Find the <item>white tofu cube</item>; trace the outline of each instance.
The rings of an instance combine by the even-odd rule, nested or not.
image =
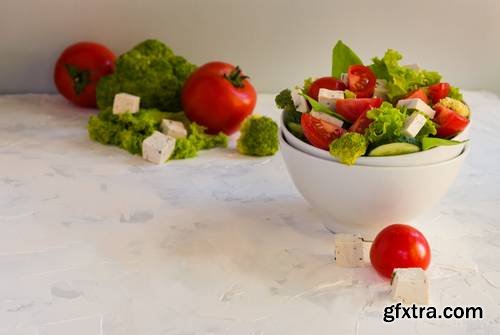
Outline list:
[[[168,136],[160,132],[156,131],[153,134],[145,139],[142,144],[142,155],[144,159],[156,164],[161,164],[168,160],[173,153],[175,148],[176,139],[170,136]]]
[[[419,132],[425,124],[427,120],[426,117],[419,112],[415,111],[405,120],[404,127],[402,131],[403,135],[405,135],[409,137],[416,137]]]
[[[428,105],[425,102],[418,98],[413,98],[411,99],[403,99],[398,101],[397,106],[398,107],[405,106],[409,109],[415,109],[419,111],[420,111],[428,116],[432,119],[434,118],[436,112]]]
[[[387,93],[388,91],[386,85],[387,85],[387,81],[383,79],[377,79],[374,91],[374,97],[378,97],[383,99],[386,100],[387,98]]]
[[[396,268],[393,273],[393,277],[391,282],[392,294],[393,300],[402,302],[405,304],[429,304],[429,281],[425,271],[420,268]]]
[[[187,131],[183,123],[179,121],[176,121],[167,119],[163,119],[160,128],[162,133],[169,136],[173,137],[177,139],[181,138],[185,138],[187,135]]]
[[[364,265],[364,257],[363,242],[361,238],[355,235],[351,234],[335,234],[335,260],[337,264],[342,267],[360,267]]]
[[[318,97],[318,101],[319,103],[329,107],[329,109],[333,111],[335,110],[336,102],[337,100],[344,99],[344,91],[338,90],[331,90],[324,88],[320,88],[319,91]]]
[[[314,110],[311,111],[311,116],[325,121],[335,125],[339,127],[342,127],[344,122],[341,120],[333,116],[326,114],[327,113],[318,112]]]
[[[300,94],[301,92],[297,89],[293,89],[292,91],[291,89],[291,94],[293,102],[297,111],[301,113],[307,113],[309,110],[309,106],[305,98]]]
[[[347,87],[348,85],[348,73],[342,73],[340,77],[340,79]]]
[[[140,97],[125,93],[119,93],[115,95],[113,103],[113,114],[117,114],[130,113],[132,114],[138,112],[140,107]]]

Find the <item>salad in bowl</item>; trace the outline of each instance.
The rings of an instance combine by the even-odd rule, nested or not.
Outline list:
[[[332,68],[331,75],[313,80],[312,78],[305,79],[302,85],[280,91],[275,100],[278,107],[283,110],[282,119],[285,133],[292,137],[287,140],[291,143],[296,143],[310,148],[307,152],[315,151],[348,165],[354,165],[358,160],[377,159],[383,157],[416,154],[438,147],[463,145],[467,128],[470,122],[470,110],[458,88],[443,81],[439,73],[422,69],[415,65],[400,65],[402,57],[399,52],[389,49],[382,58],[374,57],[369,65],[364,65],[360,58],[343,41],[338,41],[332,52]]]

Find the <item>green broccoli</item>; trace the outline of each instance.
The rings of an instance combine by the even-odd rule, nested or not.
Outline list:
[[[183,113],[174,113],[162,112],[156,109],[142,109],[138,112],[134,114],[126,113],[117,115],[112,113],[111,108],[107,108],[96,115],[90,117],[88,125],[89,137],[94,140],[103,144],[114,145],[122,148],[133,154],[142,154],[142,142],[156,130],[158,129],[162,120],[167,119],[179,121],[183,122],[189,131],[188,137],[176,140],[176,147],[172,159],[181,159],[195,157],[198,151],[209,149],[216,147],[227,147],[228,138],[225,134],[213,135],[204,134],[204,128],[194,123],[190,123]]]
[[[297,111],[291,95],[291,89],[285,89],[278,94],[275,98],[275,103],[278,108],[283,110],[283,119],[284,123],[289,131],[297,137],[301,139],[305,139],[302,129],[301,124],[301,118],[302,114]]]
[[[171,158],[172,159],[183,159],[196,157],[198,151],[211,149],[217,147],[227,147],[228,143],[228,137],[222,133],[215,135],[211,135],[205,134],[204,127],[192,122],[188,127],[189,133],[186,138],[177,139],[175,150]]]
[[[253,156],[267,156],[274,155],[279,149],[278,130],[278,126],[270,117],[254,115],[247,118],[243,123],[240,129],[241,134],[237,142],[237,149],[241,154]]]
[[[353,165],[359,157],[363,156],[366,152],[368,144],[366,139],[363,135],[354,132],[350,132],[343,135],[339,138],[333,141],[330,145],[330,154],[338,159],[343,163],[349,165]]]
[[[191,73],[195,70],[196,66],[190,63],[182,57],[175,55],[171,49],[158,40],[146,40],[119,57],[116,62],[116,70],[113,74],[103,77],[98,84],[96,90],[97,106],[102,110],[112,106],[115,94],[124,92],[141,97],[141,108],[149,109],[153,108],[170,112],[177,112],[181,111],[180,92],[184,82]]]

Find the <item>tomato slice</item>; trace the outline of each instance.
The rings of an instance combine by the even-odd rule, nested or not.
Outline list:
[[[372,70],[368,67],[361,65],[351,65],[348,69],[348,84],[349,90],[354,92],[358,98],[367,98],[372,97],[374,92],[376,81],[376,77]]]
[[[424,89],[418,89],[414,91],[407,96],[406,99],[411,99],[418,98],[425,102],[427,104],[429,104],[429,98],[427,94]]]
[[[336,101],[336,112],[343,116],[346,120],[352,123],[355,122],[362,113],[372,108],[376,108],[380,107],[383,101],[382,99],[377,97],[378,98],[367,98],[345,99],[340,99]]]
[[[370,110],[365,110],[365,111],[361,113],[354,123],[353,123],[349,129],[350,132],[356,132],[362,134],[364,134],[366,130],[373,121],[367,117],[367,112]]]
[[[331,90],[342,90],[342,91],[346,89],[346,85],[341,81],[333,77],[323,77],[316,79],[311,85],[311,86],[308,91],[308,96],[309,96],[315,100],[318,100],[318,97],[320,88],[325,88]]]
[[[451,88],[450,84],[448,83],[440,83],[429,86],[428,90],[428,94],[434,104],[439,102],[442,99],[448,96],[450,92]]]
[[[316,118],[312,116],[308,113],[304,113],[301,117],[301,125],[305,136],[310,143],[311,144],[316,147],[325,150],[329,150],[329,146],[332,141],[337,138],[343,135],[345,131],[344,129],[326,121]]]
[[[435,104],[434,108],[436,112],[435,120],[438,125],[437,134],[438,137],[447,138],[455,135],[464,130],[468,124],[469,120],[451,109],[446,107],[439,104]]]

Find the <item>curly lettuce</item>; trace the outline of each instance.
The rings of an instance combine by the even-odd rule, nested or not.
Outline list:
[[[406,109],[394,107],[388,102],[384,102],[379,108],[372,109],[367,112],[367,117],[373,121],[366,130],[365,134],[367,141],[371,144],[376,146],[389,143],[399,142],[402,136],[402,131],[406,117]]]
[[[437,72],[411,68],[400,65],[399,62],[402,58],[401,54],[395,50],[389,49],[381,59],[376,57],[372,59],[373,63],[370,67],[378,79],[383,79],[387,80],[386,86],[388,99],[393,102],[405,96],[416,89],[439,83],[441,79],[441,75]]]

